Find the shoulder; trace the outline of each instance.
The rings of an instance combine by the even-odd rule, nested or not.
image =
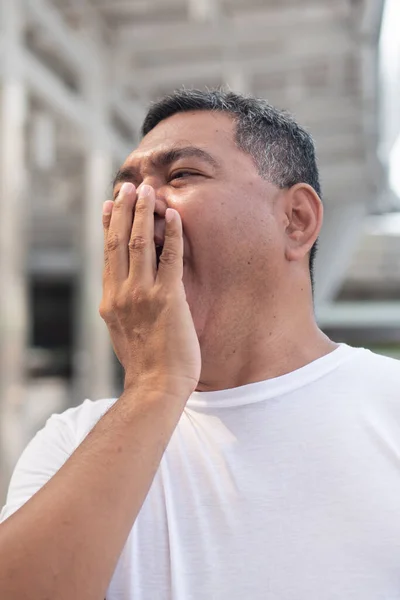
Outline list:
[[[359,359],[358,384],[355,393],[362,417],[362,422],[365,429],[382,448],[392,448],[398,454],[400,435],[400,361],[390,357],[381,355],[371,351],[365,350]]]
[[[348,347],[350,351],[346,352],[345,358],[331,374],[331,393],[346,400],[348,408],[358,406],[364,414],[366,410],[396,412],[396,419],[400,418],[400,360],[382,355],[364,348]]]
[[[400,382],[400,360],[365,349],[362,349],[357,358],[356,364],[368,380],[374,381],[374,380],[380,383]]]
[[[96,401],[86,400],[80,405],[52,415],[48,418],[44,427],[36,433],[22,453],[14,469],[9,486],[6,503],[0,514],[0,522],[10,516],[41,488],[63,465],[98,421],[116,401],[116,399],[104,399]]]
[[[371,385],[378,384],[384,387],[388,384],[396,382],[400,383],[400,360],[383,355],[364,348],[352,348],[353,352],[349,356],[349,360],[344,362],[341,366],[344,375],[347,370],[349,374],[355,375],[358,378],[362,377],[362,380]]]
[[[400,360],[376,353],[366,349],[361,349],[354,356],[353,360],[348,362],[349,373],[342,372],[344,385],[348,385],[348,390],[352,398],[358,401],[364,415],[369,415],[373,421],[381,417],[400,424]]]

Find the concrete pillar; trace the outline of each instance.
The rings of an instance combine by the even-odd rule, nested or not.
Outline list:
[[[85,190],[84,203],[82,207],[82,237],[80,249],[81,257],[80,279],[79,283],[77,344],[78,348],[75,360],[75,370],[77,381],[74,395],[76,404],[80,404],[85,398],[96,399],[112,396],[114,392],[113,369],[113,356],[107,328],[100,316],[98,310],[102,293],[103,243],[103,236],[101,218],[102,201],[106,199],[105,194],[112,177],[112,161],[107,151],[103,148],[88,147],[85,165]]]
[[[102,291],[103,249],[102,204],[107,198],[113,174],[113,160],[110,142],[107,137],[108,108],[107,104],[108,92],[100,48],[96,53],[99,58],[96,67],[92,71],[90,77],[83,82],[85,98],[90,107],[91,123],[86,141],[84,200],[82,208],[82,225],[80,285],[80,294],[78,306],[78,325],[77,340],[78,350],[75,361],[77,382],[75,389],[75,403],[80,404],[86,397],[93,400],[112,396],[114,392],[114,383],[113,354],[107,329],[98,312]]]
[[[21,51],[23,27],[23,12],[20,0],[1,0],[3,31],[3,67],[0,100],[0,279],[1,284],[0,303],[0,503],[3,499],[11,472],[22,448],[21,411],[24,400],[24,373],[28,326],[27,293],[26,287],[25,262],[27,240],[24,205],[26,172],[25,171],[25,126],[27,107],[26,91],[23,79],[22,58]]]

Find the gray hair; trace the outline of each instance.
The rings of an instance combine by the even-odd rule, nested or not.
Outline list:
[[[142,131],[143,136],[150,132],[159,122],[177,113],[196,110],[225,112],[232,116],[236,126],[235,139],[237,147],[252,157],[260,175],[272,183],[283,189],[288,188],[300,182],[307,183],[321,196],[318,170],[316,161],[314,141],[309,133],[297,123],[289,113],[271,106],[266,100],[245,96],[228,91],[216,90],[191,90],[181,89],[152,104],[143,122]],[[314,293],[314,263],[317,247],[317,240],[310,251],[309,261],[311,284]]]

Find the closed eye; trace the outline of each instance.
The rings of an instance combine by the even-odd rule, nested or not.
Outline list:
[[[200,173],[182,170],[183,171],[177,171],[171,174],[170,179],[170,181],[172,181],[176,179],[181,179],[185,178],[189,176],[196,176],[200,175]]]

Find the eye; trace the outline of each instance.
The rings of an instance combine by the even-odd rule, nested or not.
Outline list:
[[[171,181],[178,179],[183,179],[189,176],[192,176],[199,175],[199,173],[195,173],[190,171],[180,170],[182,171],[177,171],[171,174],[170,178],[170,182]]]

